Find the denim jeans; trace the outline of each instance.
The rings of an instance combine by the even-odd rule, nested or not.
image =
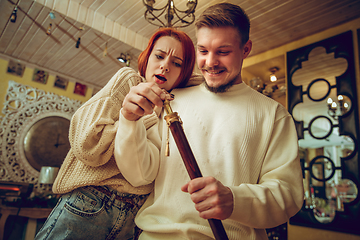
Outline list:
[[[103,186],[103,187],[115,194],[110,197],[92,187],[85,187],[77,189],[70,193],[63,195],[59,200],[57,204],[50,214],[43,226],[37,234],[35,240],[56,239],[85,239],[108,240],[112,239],[127,240],[132,240],[134,237],[134,229],[135,225],[134,220],[135,216],[139,209],[145,201],[148,195],[137,195],[124,193],[120,193]],[[134,207],[126,202],[115,199],[116,195],[130,198],[139,207]]]

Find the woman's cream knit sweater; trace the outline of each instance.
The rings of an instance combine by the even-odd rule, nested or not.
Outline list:
[[[69,133],[69,137],[71,148],[66,157],[61,167],[53,186],[53,192],[59,194],[67,193],[77,188],[92,185],[107,185],[121,192],[125,192],[135,194],[148,194],[152,189],[152,184],[139,187],[134,187],[124,179],[117,166],[113,155],[114,145],[114,141],[118,126],[119,114],[124,98],[129,91],[131,87],[137,85],[141,82],[145,82],[145,79],[140,76],[131,68],[125,67],[120,69],[102,89],[76,111],[72,118]],[[158,116],[154,113],[138,120],[143,122],[146,128],[149,128],[158,121]]]

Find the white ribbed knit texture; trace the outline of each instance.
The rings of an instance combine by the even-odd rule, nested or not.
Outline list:
[[[303,192],[301,168],[298,156],[298,149],[297,136],[292,118],[283,106],[271,99],[260,94],[243,83],[232,87],[229,92],[216,94],[210,92],[202,85],[183,90],[174,90],[175,99],[171,104],[174,111],[178,113],[183,122],[183,128],[203,176],[213,176],[232,189],[234,197],[234,207],[232,216],[223,222],[230,239],[267,239],[264,228],[274,227],[285,222],[301,208],[303,200]],[[207,221],[199,217],[189,194],[181,192],[180,187],[190,180],[173,138],[170,136],[170,156],[166,158],[164,153],[166,133],[166,124],[163,124],[162,140],[162,151],[160,155],[159,169],[155,181],[154,191],[140,210],[136,218],[136,223],[143,231],[140,240],[146,239],[213,239],[213,235]],[[135,169],[129,168],[120,170],[130,174]],[[124,149],[131,149],[132,145],[125,145]],[[148,170],[155,171],[154,168],[147,166]],[[139,163],[138,167],[144,166]]]

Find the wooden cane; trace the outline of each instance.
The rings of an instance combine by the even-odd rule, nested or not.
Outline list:
[[[194,156],[181,125],[182,123],[180,118],[177,113],[172,111],[169,101],[165,99],[164,104],[164,108],[167,114],[165,117],[164,117],[171,131],[177,146],[186,168],[189,175],[191,179],[202,177],[200,170]],[[216,240],[228,240],[227,235],[223,226],[221,220],[215,219],[208,219],[209,224]]]

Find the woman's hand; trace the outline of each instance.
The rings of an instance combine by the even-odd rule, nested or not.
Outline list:
[[[145,115],[152,113],[154,106],[162,107],[164,99],[171,99],[171,95],[164,90],[159,87],[156,83],[152,83],[141,83],[136,86],[130,88],[130,92],[126,96],[123,102],[121,112],[126,119],[130,121],[135,121]]]

